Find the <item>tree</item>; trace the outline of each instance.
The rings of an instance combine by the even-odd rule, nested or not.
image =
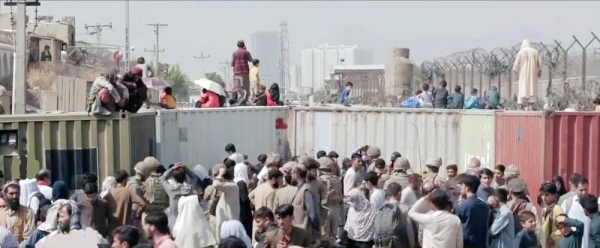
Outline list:
[[[184,98],[188,96],[188,90],[191,84],[190,80],[181,70],[178,64],[172,65],[166,63],[159,63],[158,70],[159,76],[163,78],[168,85],[173,88],[173,94],[178,98]]]
[[[226,89],[224,80],[222,78],[218,73],[214,72],[210,73],[206,73],[205,75],[205,78],[215,82],[219,84],[224,90]]]

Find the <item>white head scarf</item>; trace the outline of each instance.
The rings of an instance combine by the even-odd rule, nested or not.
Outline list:
[[[19,182],[21,189],[20,200],[20,204],[24,206],[29,206],[30,200],[34,193],[40,192],[38,187],[37,184],[37,180],[35,179],[24,179],[19,181]]]
[[[247,165],[242,162],[235,165],[234,170],[234,182],[244,181],[246,184],[247,186],[250,182],[250,180],[248,177],[248,169]]]
[[[355,188],[350,191],[348,195],[350,208],[348,212],[347,219],[344,229],[348,232],[348,236],[352,239],[357,241],[368,240],[373,236],[373,227],[375,216],[375,211],[372,206],[366,198],[363,192],[359,188]]]
[[[100,195],[103,198],[109,193],[116,187],[116,181],[115,177],[111,176],[105,178],[102,184],[102,191]]]
[[[175,241],[178,247],[206,247],[214,245],[217,243],[214,235],[209,227],[209,225],[203,210],[196,195],[190,196],[183,196],[179,199],[178,206],[178,215],[173,228],[173,236],[175,237]]]
[[[523,41],[521,45],[521,49],[528,48],[532,48],[531,42],[527,39],[523,40]]]
[[[230,220],[222,223],[220,233],[220,239],[224,239],[232,236],[236,237],[240,239],[245,243],[247,247],[252,247],[252,243],[250,239],[246,233],[245,229],[241,222],[237,220]]]

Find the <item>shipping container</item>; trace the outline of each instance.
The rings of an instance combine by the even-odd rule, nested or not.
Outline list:
[[[191,109],[163,110],[159,111],[156,120],[157,143],[158,157],[163,164],[167,165],[179,162],[189,165],[201,164],[209,168],[218,163],[222,163],[228,155],[225,151],[225,146],[229,143],[233,143],[239,153],[248,155],[248,161],[255,164],[259,155],[274,152],[280,153],[285,160],[288,154],[287,129],[288,107],[243,107],[204,109]]]
[[[545,181],[551,180],[554,175],[561,175],[566,182],[570,174],[578,173],[587,178],[591,182],[597,182],[599,178],[597,167],[600,161],[600,113],[590,112],[496,112],[496,162],[507,165],[514,164],[520,168],[522,177],[528,184],[528,192],[539,192],[540,185]],[[599,188],[593,183],[589,189],[592,194],[599,194]]]
[[[409,160],[414,171],[425,170],[425,161],[430,158],[436,158],[441,157],[444,165],[451,164],[459,164],[460,110],[430,109],[419,109],[338,107],[294,107],[289,123],[291,128],[288,137],[293,155],[308,155],[313,156],[319,151],[336,151],[342,158],[349,157],[356,148],[366,145],[380,147],[382,158],[389,162],[391,154],[396,151]],[[441,174],[445,176],[445,170],[440,170]]]
[[[0,168],[4,173],[6,180],[21,178],[33,178],[40,169],[46,168],[52,170],[52,181],[63,180],[71,190],[81,187],[81,176],[89,172],[96,173],[100,181],[107,176],[113,176],[115,171],[123,169],[131,173],[134,164],[148,156],[155,156],[155,112],[132,114],[115,114],[111,116],[90,116],[86,113],[45,114],[9,115],[0,116]]]
[[[466,110],[461,112],[460,131],[460,161],[458,165],[459,171],[463,172],[467,169],[470,159],[477,158],[481,161],[482,167],[491,168],[495,167],[495,161],[494,157],[495,153],[495,118],[494,111],[488,110]]]

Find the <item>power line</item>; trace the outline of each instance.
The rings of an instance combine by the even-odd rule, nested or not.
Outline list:
[[[97,42],[98,44],[102,44],[102,32],[104,28],[108,28],[112,29],[112,23],[111,23],[107,25],[103,24],[103,25],[98,24],[96,25],[89,25],[85,24],[85,26],[84,26],[87,31],[89,31],[88,35],[96,35]],[[91,28],[91,32],[90,30]]]
[[[146,52],[154,52],[155,54],[154,65],[154,69],[156,76],[158,75],[159,59],[159,54],[160,52],[164,52],[164,49],[160,50],[159,43],[160,27],[165,27],[169,26],[166,24],[156,23],[154,24],[147,24],[147,26],[151,26],[154,27],[154,32],[156,35],[156,43],[154,47],[154,50],[149,50],[145,49]]]
[[[198,59],[201,60],[202,64],[202,73],[201,75],[205,76],[204,64],[204,60],[211,57],[209,56],[211,55],[206,55],[206,56],[202,53],[201,52],[200,56],[194,56],[194,59]]]
[[[229,77],[229,73],[230,63],[228,59],[227,59],[223,62],[218,62],[223,66],[222,71],[223,69],[224,80],[226,83],[227,86],[230,82]]]

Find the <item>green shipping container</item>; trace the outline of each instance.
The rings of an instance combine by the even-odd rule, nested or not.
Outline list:
[[[100,184],[105,177],[114,175],[115,171],[122,169],[132,173],[134,165],[148,156],[155,156],[155,112],[151,112],[132,114],[127,113],[115,114],[111,116],[95,116],[79,112],[77,113],[44,114],[10,115],[0,116],[0,169],[4,172],[5,180],[15,179],[33,178],[40,169],[46,168],[52,170],[52,181],[63,180],[71,190],[80,188],[82,175],[89,172],[97,173]]]
[[[471,158],[477,158],[482,162],[482,167],[491,168],[495,167],[495,114],[494,116],[495,111],[489,110],[470,110],[461,112],[460,137],[460,163],[458,166],[460,172],[465,172]]]

